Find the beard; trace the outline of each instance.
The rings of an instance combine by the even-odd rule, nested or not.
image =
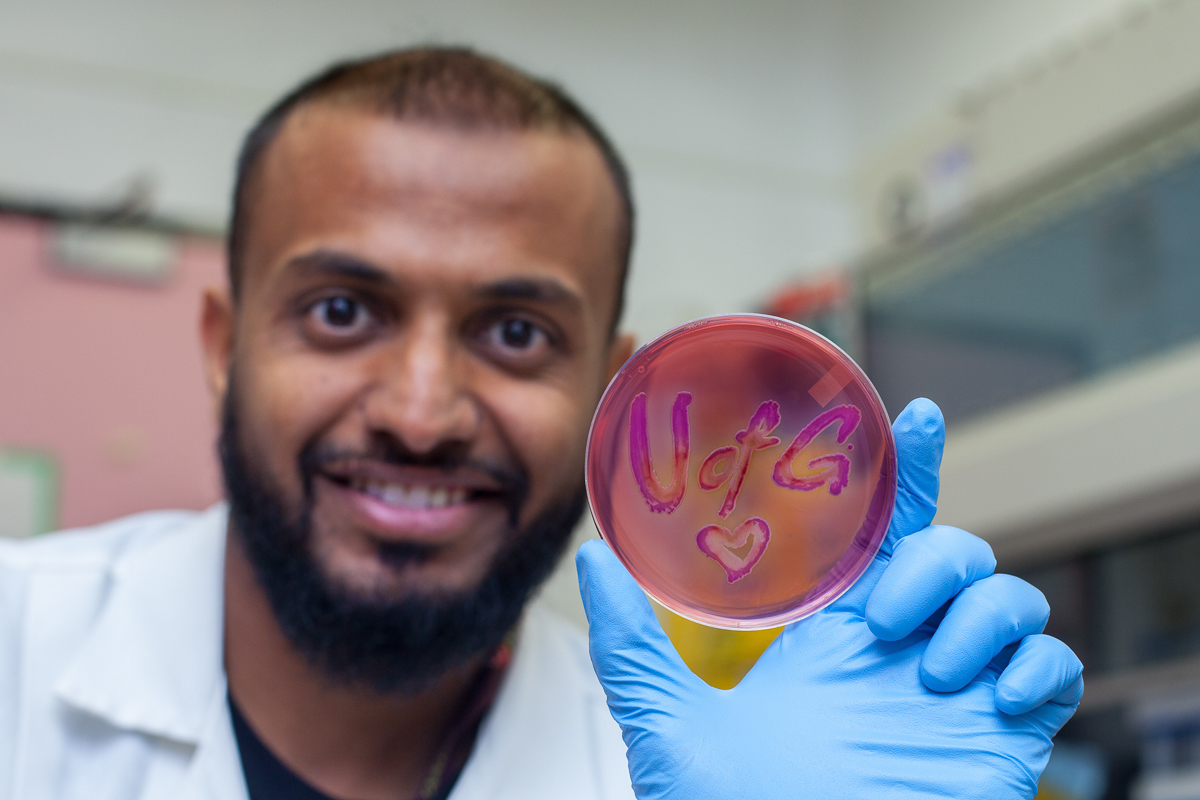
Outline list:
[[[427,687],[440,676],[496,649],[516,624],[528,598],[556,566],[587,502],[583,483],[521,528],[517,523],[526,492],[524,475],[473,463],[500,480],[508,506],[509,528],[504,543],[481,582],[471,589],[442,593],[425,592],[396,597],[347,588],[328,576],[314,556],[312,525],[314,500],[313,483],[321,463],[335,454],[323,454],[311,443],[297,459],[305,498],[294,509],[246,456],[240,439],[234,385],[231,379],[223,406],[218,450],[229,504],[231,529],[240,542],[283,633],[308,662],[336,684],[367,687],[381,693],[413,693]],[[453,468],[466,464],[462,456],[446,450],[416,457],[395,444],[386,444],[370,455],[392,463]],[[433,550],[427,545],[397,543],[381,545],[379,557],[392,567],[425,560]]]

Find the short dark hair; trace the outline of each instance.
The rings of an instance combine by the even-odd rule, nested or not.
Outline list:
[[[250,223],[252,186],[265,153],[294,109],[313,102],[335,102],[366,109],[402,121],[416,121],[467,130],[548,130],[566,134],[581,133],[597,147],[619,196],[620,212],[617,252],[620,263],[619,282],[612,323],[614,332],[623,308],[625,283],[632,249],[635,216],[628,169],[608,137],[584,109],[556,84],[529,75],[500,60],[462,47],[419,47],[336,64],[299,85],[270,108],[246,135],[237,162],[232,213],[227,246],[230,288],[236,302],[239,294],[245,245]]]

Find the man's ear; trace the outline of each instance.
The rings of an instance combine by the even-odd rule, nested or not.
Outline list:
[[[234,344],[235,316],[234,304],[228,290],[209,286],[203,294],[200,330],[204,354],[206,378],[215,403],[215,408],[220,409],[228,388],[228,379]]]
[[[610,345],[605,383],[606,387],[613,378],[622,365],[628,360],[633,353],[635,342],[633,335],[628,333],[617,335]]]

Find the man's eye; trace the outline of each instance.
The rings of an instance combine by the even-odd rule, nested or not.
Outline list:
[[[350,338],[360,335],[367,331],[373,322],[372,316],[364,304],[354,298],[343,295],[336,295],[321,299],[311,305],[306,315],[306,324],[313,333],[327,337]]]
[[[497,334],[500,341],[504,346],[515,349],[526,349],[537,342],[537,337],[545,334],[527,320],[519,319],[512,319],[499,323]]]
[[[482,333],[482,344],[492,357],[517,368],[526,368],[535,367],[551,354],[553,342],[550,335],[543,326],[522,317],[507,317],[491,323]]]

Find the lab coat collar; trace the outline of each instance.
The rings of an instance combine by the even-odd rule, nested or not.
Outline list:
[[[225,680],[223,665],[223,590],[227,508],[219,503],[177,528],[160,532],[156,539],[117,559],[110,571],[108,595],[91,630],[55,686],[58,698],[117,727],[164,737],[182,743],[198,745],[213,724],[216,703],[224,704]]]
[[[526,608],[511,666],[498,695],[477,736],[472,754],[450,796],[450,800],[543,800],[568,797],[578,800],[600,800],[604,795],[597,782],[603,778],[598,760],[605,744],[617,743],[617,784],[627,780],[623,744],[590,665],[585,645],[571,646],[579,634],[535,602]]]

